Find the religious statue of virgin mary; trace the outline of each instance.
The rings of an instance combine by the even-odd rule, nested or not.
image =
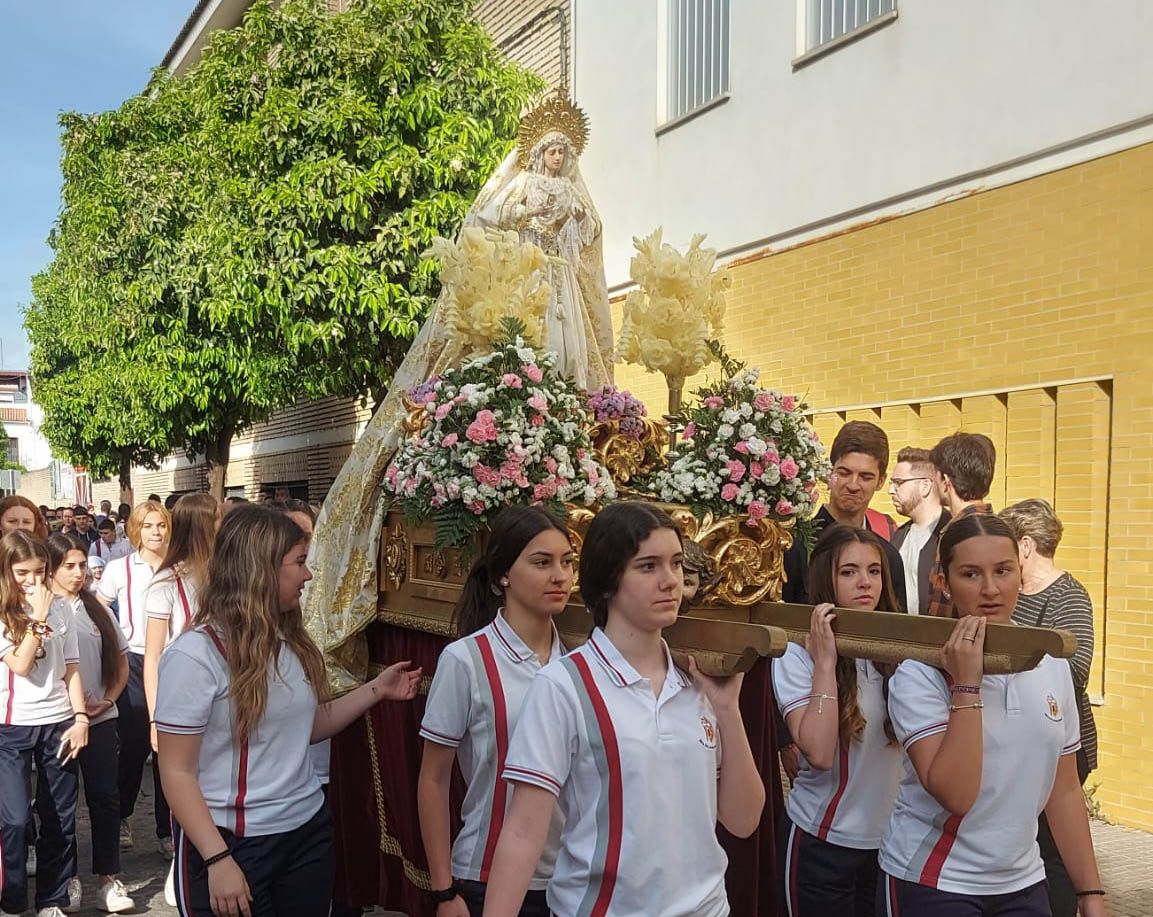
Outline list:
[[[600,219],[580,173],[579,160],[588,138],[587,116],[562,95],[548,99],[523,117],[516,146],[484,185],[462,226],[517,231],[522,241],[535,244],[546,254],[549,300],[544,319],[544,349],[558,354],[557,370],[587,391],[612,382],[612,329],[603,264]],[[368,662],[363,640],[354,639],[375,617],[377,605],[377,551],[385,509],[381,487],[384,472],[404,433],[400,424],[406,414],[405,395],[410,389],[469,356],[469,343],[453,333],[445,318],[443,291],[396,374],[389,392],[345,462],[325,500],[308,558],[314,575],[303,600],[307,629],[326,655],[333,689],[352,687],[362,677]]]

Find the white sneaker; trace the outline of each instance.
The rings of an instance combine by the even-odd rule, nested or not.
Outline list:
[[[133,833],[131,823],[126,819],[121,821],[120,825],[119,840],[121,850],[133,848],[134,843]]]
[[[135,906],[134,900],[128,895],[125,887],[119,879],[114,879],[99,888],[97,898],[99,908],[108,913],[119,913],[125,911],[132,910]]]
[[[79,912],[82,900],[82,886],[80,878],[75,876],[68,880],[68,890],[69,904],[62,909],[65,913],[72,914]]]
[[[58,905],[40,909],[36,913],[36,917],[65,917],[65,912]]]
[[[35,845],[31,845],[27,847],[26,869],[26,875],[29,877],[35,877],[37,872],[37,854]]]
[[[165,883],[164,890],[164,899],[166,904],[170,907],[177,907],[174,877],[174,863],[170,865]]]

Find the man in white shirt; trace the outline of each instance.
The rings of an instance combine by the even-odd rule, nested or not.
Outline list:
[[[99,537],[91,545],[89,549],[89,556],[95,558],[101,558],[105,564],[120,557],[126,556],[132,552],[132,546],[127,539],[118,535],[116,524],[109,519],[104,519],[97,527]]]
[[[889,485],[889,493],[896,511],[910,519],[893,535],[892,544],[898,549],[903,563],[908,612],[915,614],[927,613],[929,595],[929,581],[935,561],[939,536],[951,518],[949,512],[943,509],[936,481],[937,475],[928,450],[906,447],[900,451]]]

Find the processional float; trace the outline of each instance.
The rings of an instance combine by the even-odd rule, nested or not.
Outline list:
[[[741,712],[770,798],[759,831],[746,841],[721,835],[729,857],[728,892],[736,917],[773,917],[782,912],[775,876],[775,822],[783,810],[768,660],[808,633],[812,607],[781,603],[785,554],[804,531],[829,465],[801,400],[761,384],[756,371],[730,359],[719,344],[728,279],[698,235],[683,254],[663,241],[659,230],[635,242],[634,289],[626,298],[616,357],[666,376],[670,410],[663,420],[652,419],[638,400],[611,385],[613,342],[600,247],[600,220],[578,169],[588,130],[584,115],[566,99],[556,96],[525,116],[518,145],[483,188],[456,243],[439,240],[432,252],[441,262],[442,295],[397,375],[391,391],[333,485],[318,524],[311,560],[316,576],[305,602],[306,624],[327,655],[336,690],[368,676],[373,667],[408,658],[424,668],[426,690],[441,650],[455,635],[452,612],[491,515],[508,502],[540,502],[567,513],[576,554],[599,507],[612,498],[649,499],[664,508],[709,558],[715,574],[705,594],[664,634],[678,662],[690,654],[707,675],[746,673]],[[382,704],[333,742],[331,800],[337,819],[338,898],[360,905],[381,904],[415,916],[434,913],[415,807],[423,700],[415,704]],[[841,654],[890,664],[912,658],[936,665],[953,621],[839,608],[833,630]],[[989,624],[984,669],[991,674],[1024,671],[1048,655],[1072,656],[1076,640],[1065,632]],[[587,639],[592,619],[575,599],[557,620],[563,638],[571,647]],[[700,388],[692,404],[682,404],[684,382],[711,362],[718,362],[722,377]]]

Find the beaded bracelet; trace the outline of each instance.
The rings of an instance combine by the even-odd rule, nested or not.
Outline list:
[[[950,688],[950,694],[971,694],[975,695],[980,694],[981,689],[979,685],[976,686],[970,685],[953,684]]]
[[[949,710],[953,712],[970,709],[982,709],[985,704],[981,701],[974,702],[976,703],[965,705],[950,705]]]
[[[815,699],[818,701],[816,713],[820,714],[823,713],[823,701],[825,700],[836,701],[838,697],[831,695],[816,693],[808,695],[809,699]]]
[[[202,861],[205,868],[206,868],[231,856],[231,850],[226,849]]]
[[[51,626],[43,622],[32,622],[30,629],[34,636],[43,640],[50,638],[53,634],[53,630]]]

